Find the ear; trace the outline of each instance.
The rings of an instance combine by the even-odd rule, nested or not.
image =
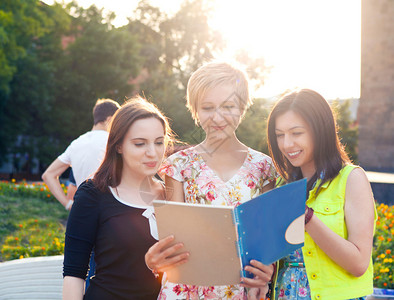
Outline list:
[[[117,145],[116,148],[117,153],[122,154],[122,149],[121,145]]]

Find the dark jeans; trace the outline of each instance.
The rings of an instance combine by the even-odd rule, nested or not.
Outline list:
[[[90,281],[89,283],[91,277],[94,276],[95,272],[95,269],[96,265],[94,259],[94,251],[93,249],[91,255],[90,260],[88,276],[86,280],[85,289],[85,293],[87,289],[90,283]]]

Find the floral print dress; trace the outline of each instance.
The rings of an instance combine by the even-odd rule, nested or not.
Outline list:
[[[309,284],[305,267],[297,267],[285,266],[279,270],[278,275],[277,283],[275,289],[275,293],[278,300],[297,299],[301,299],[306,300],[311,299]],[[283,264],[290,263],[304,263],[303,257],[301,249],[299,249],[294,251],[283,259]]]
[[[242,166],[232,178],[225,182],[211,169],[207,165],[201,155],[193,147],[188,149],[179,151],[166,159],[158,173],[163,177],[166,175],[178,181],[183,183],[185,198],[185,202],[190,203],[212,205],[236,206],[249,200],[261,194],[264,186],[275,181],[277,174],[273,165],[271,158],[264,154],[249,148],[248,148],[246,158]],[[163,299],[167,300],[180,299],[246,299],[246,293],[244,288],[238,285],[224,286],[192,286],[181,284],[172,283],[166,280],[164,275],[161,291],[158,299]]]

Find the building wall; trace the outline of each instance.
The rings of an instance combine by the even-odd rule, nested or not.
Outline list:
[[[359,161],[361,166],[368,170],[394,173],[394,0],[362,0],[361,53],[361,84],[360,103],[358,112],[359,122]],[[374,184],[374,193],[376,198],[385,198],[385,202],[394,202],[394,184],[383,187]]]

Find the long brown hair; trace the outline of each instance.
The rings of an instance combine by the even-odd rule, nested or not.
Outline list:
[[[307,89],[303,89],[283,96],[275,105],[270,114],[268,120],[268,145],[270,154],[273,158],[277,170],[284,179],[288,182],[300,179],[302,178],[301,168],[292,166],[291,162],[280,152],[275,131],[277,117],[290,110],[300,115],[310,126],[314,143],[314,152],[313,157],[316,168],[316,173],[308,181],[308,190],[310,190],[317,179],[321,177],[322,181],[319,187],[325,182],[335,178],[344,165],[351,162],[341,143],[337,133],[337,128],[334,116],[328,102],[318,93],[312,90]]]
[[[103,162],[97,171],[94,176],[93,181],[97,188],[104,192],[109,191],[108,186],[115,187],[120,184],[123,165],[122,156],[118,153],[117,149],[121,144],[131,125],[137,120],[149,118],[157,118],[163,125],[166,146],[173,140],[173,134],[167,119],[154,104],[149,102],[140,96],[127,100],[115,114],[111,122],[106,152]]]

